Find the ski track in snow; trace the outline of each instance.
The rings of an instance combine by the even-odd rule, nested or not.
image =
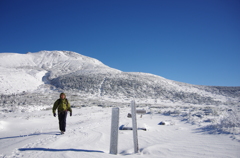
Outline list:
[[[213,135],[196,132],[197,125],[192,125],[180,120],[176,117],[167,116],[156,114],[146,114],[141,118],[137,114],[138,127],[146,126],[147,131],[138,130],[139,148],[139,153],[134,154],[133,144],[132,131],[128,130],[119,130],[118,151],[118,155],[113,155],[109,154],[111,115],[111,108],[89,107],[85,107],[80,109],[73,109],[73,116],[67,118],[67,130],[64,135],[60,135],[58,128],[58,121],[57,117],[53,117],[50,110],[46,111],[37,111],[30,113],[10,113],[1,115],[0,130],[0,158],[19,158],[17,157],[31,158],[35,157],[40,158],[76,157],[87,158],[102,158],[121,157],[125,156],[130,157],[170,158],[175,157],[190,158],[214,157],[219,158],[223,157],[236,158],[240,155],[240,142],[230,139],[228,135]],[[130,107],[120,108],[120,126],[124,124],[131,126],[131,119],[126,117],[130,111]],[[160,121],[170,122],[164,126],[158,125]]]

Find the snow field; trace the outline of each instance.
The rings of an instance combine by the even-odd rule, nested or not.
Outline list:
[[[64,135],[60,135],[58,128],[58,118],[52,116],[51,110],[41,111],[35,111],[27,113],[2,113],[0,116],[0,157],[8,158],[13,157],[23,157],[30,158],[35,157],[40,158],[47,157],[51,158],[66,157],[101,158],[121,157],[125,156],[130,157],[167,158],[178,157],[190,158],[195,157],[214,157],[218,158],[224,157],[237,158],[240,154],[240,145],[238,139],[232,139],[230,134],[209,134],[205,129],[199,130],[199,128],[210,122],[193,123],[199,121],[199,116],[191,116],[192,121],[184,120],[190,116],[178,115],[185,110],[170,108],[155,108],[147,109],[148,113],[141,118],[137,114],[138,127],[146,127],[148,131],[138,130],[139,153],[134,155],[133,142],[133,135],[131,130],[119,130],[118,151],[118,155],[113,155],[109,154],[110,144],[111,112],[113,108],[104,108],[93,106],[94,107],[73,108],[73,116],[67,118],[67,130]],[[120,108],[120,119],[119,126],[124,125],[131,126],[131,119],[126,116],[131,111],[129,107]],[[158,125],[162,120],[167,125]],[[177,110],[181,111],[177,116]]]

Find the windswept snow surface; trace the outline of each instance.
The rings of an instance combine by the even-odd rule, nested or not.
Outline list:
[[[64,135],[60,135],[58,128],[58,118],[52,116],[51,110],[41,111],[37,111],[29,113],[1,113],[0,118],[0,157],[9,158],[16,157],[33,158],[31,157],[42,158],[51,157],[58,158],[62,157],[71,158],[75,157],[88,158],[106,158],[127,157],[131,158],[135,157],[158,158],[201,158],[205,157],[218,158],[237,158],[240,154],[240,144],[239,140],[231,138],[231,134],[210,134],[205,130],[199,130],[200,124],[190,124],[178,117],[157,112],[152,109],[141,118],[137,114],[137,119],[138,127],[145,127],[148,131],[138,130],[139,149],[139,153],[135,154],[133,147],[133,134],[131,130],[119,130],[118,155],[113,155],[109,154],[110,144],[111,114],[112,108],[103,108],[94,106],[92,107],[73,108],[73,116],[67,118],[67,130]],[[131,126],[131,119],[126,116],[131,111],[130,107],[122,107],[120,110],[120,125]],[[165,125],[157,125],[163,121],[167,124]]]

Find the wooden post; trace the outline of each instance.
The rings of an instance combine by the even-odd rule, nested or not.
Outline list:
[[[137,125],[136,114],[136,110],[135,101],[132,101],[131,104],[132,121],[133,136],[134,146],[134,152],[137,153],[138,153],[139,148],[138,145],[138,140]]]
[[[111,130],[110,145],[110,154],[114,154],[116,155],[118,151],[117,152],[118,146],[118,136],[119,120],[119,108],[112,108],[112,117]]]

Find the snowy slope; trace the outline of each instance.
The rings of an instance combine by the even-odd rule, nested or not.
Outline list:
[[[119,72],[121,71],[110,68],[99,61],[95,59],[84,56],[73,52],[61,51],[40,51],[42,52],[34,53],[21,54],[13,53],[0,53],[0,72],[1,70],[0,79],[0,93],[3,94],[19,93],[23,91],[31,91],[35,90],[47,80],[42,80],[46,74],[48,79],[52,79],[63,75],[79,71],[82,71],[86,73],[95,72],[102,72],[100,71],[109,72]]]
[[[15,93],[19,94],[23,92],[42,93],[52,93],[55,91],[64,91],[73,94],[89,96],[100,97],[106,100],[112,100],[116,101],[116,98],[121,98],[121,100],[137,99],[140,103],[148,103],[152,104],[156,103],[167,102],[197,104],[217,105],[224,104],[237,104],[240,100],[240,87],[214,87],[193,85],[169,80],[162,77],[146,73],[132,72],[124,72],[108,67],[96,59],[84,56],[75,52],[63,51],[43,51],[35,53],[20,54],[14,53],[0,53],[0,94],[10,94]]]

